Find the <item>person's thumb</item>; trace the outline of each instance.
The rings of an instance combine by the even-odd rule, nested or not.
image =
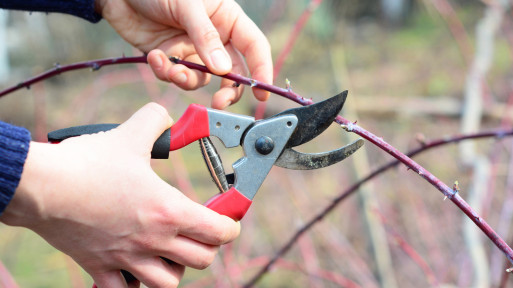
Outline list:
[[[143,147],[152,147],[155,142],[164,131],[172,125],[173,121],[164,107],[154,102],[146,104],[135,113],[125,122],[117,128],[124,133],[128,133],[130,138],[137,144],[143,145]]]

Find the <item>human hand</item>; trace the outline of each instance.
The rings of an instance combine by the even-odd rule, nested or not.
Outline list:
[[[69,255],[91,275],[98,287],[127,287],[120,272],[121,268],[129,272],[148,287],[176,287],[184,272],[184,266],[200,269],[207,267],[216,255],[219,246],[233,240],[238,236],[240,229],[239,224],[191,200],[157,176],[150,167],[150,155],[153,144],[165,129],[169,128],[172,121],[163,107],[153,103],[143,107],[118,128],[102,133],[71,138],[57,144],[31,143],[21,180],[13,199],[0,218],[5,224],[30,228],[58,249]],[[169,265],[160,256],[176,262]]]
[[[96,9],[126,41],[144,52],[148,53],[148,62],[159,79],[172,82],[186,90],[196,89],[207,84],[210,79],[210,75],[191,70],[182,65],[173,65],[166,55],[179,57],[181,59],[206,65],[213,73],[221,75],[231,72],[247,75],[247,70],[243,55],[246,59],[252,78],[270,84],[273,78],[272,61],[270,46],[265,36],[243,11],[237,3],[231,0],[96,0]],[[232,81],[223,78],[220,90],[213,95],[212,108],[222,109],[239,100],[244,86],[234,87]],[[255,97],[264,102],[270,94],[266,91],[253,88]]]

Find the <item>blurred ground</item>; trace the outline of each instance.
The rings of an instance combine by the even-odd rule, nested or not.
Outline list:
[[[377,8],[360,7],[366,1],[332,1],[322,2],[302,31],[275,84],[283,87],[287,79],[291,81],[293,90],[304,97],[319,101],[344,90],[349,89],[348,105],[341,113],[403,151],[419,146],[417,138],[433,139],[459,134],[466,81],[474,55],[476,26],[485,14],[486,5],[478,0],[466,6],[457,1],[449,1],[456,14],[445,16],[436,5],[444,1],[416,1],[401,23],[391,23],[384,20]],[[368,187],[373,204],[368,206],[364,197],[354,195],[345,201],[303,237],[277,266],[256,287],[386,287],[375,254],[388,253],[391,269],[388,273],[398,287],[431,287],[446,284],[450,287],[469,287],[475,284],[476,273],[463,232],[464,215],[449,201],[443,201],[443,195],[404,167],[398,167],[378,177]],[[188,270],[181,287],[236,287],[250,278],[264,262],[290,238],[302,224],[312,218],[348,187],[370,171],[390,160],[388,155],[367,143],[364,151],[359,151],[351,159],[332,167],[316,171],[300,172],[274,168],[261,189],[250,212],[242,222],[242,234],[236,242],[223,249],[215,263],[205,271]],[[198,91],[185,92],[155,80],[145,65],[108,66],[94,72],[80,71],[67,73],[0,99],[0,120],[30,128],[35,139],[43,142],[48,131],[79,124],[124,121],[144,103],[154,101],[164,104],[176,120],[191,102],[208,105],[219,80]],[[94,25],[65,15],[8,12],[6,44],[9,48],[10,74],[0,87],[7,87],[50,68],[57,62],[64,64],[93,59],[139,54],[122,41],[104,21]],[[21,287],[90,287],[91,279],[77,268],[73,262],[31,232],[0,225],[0,259]],[[484,80],[484,105],[480,130],[500,127],[512,89],[513,33],[512,11],[508,10],[494,40],[492,64]],[[204,166],[196,144],[174,153],[169,160],[154,161],[154,167],[161,177],[197,201],[203,202],[216,192]],[[493,160],[494,173],[488,180],[485,200],[476,207],[493,228],[501,223],[507,199],[511,140],[491,140],[476,141],[477,150]],[[287,40],[297,19],[309,1],[267,1],[238,1],[252,18],[265,32],[277,57]],[[421,155],[416,160],[448,185],[458,180],[464,199],[471,182],[472,170],[461,165],[457,146],[449,145]],[[307,152],[327,151],[346,144],[355,138],[334,125],[317,140],[301,149]],[[488,240],[484,239],[486,269],[490,271],[488,287],[498,287],[505,259]],[[374,215],[385,234],[385,252],[375,250],[366,213]],[[227,110],[252,116],[258,103],[248,91],[242,100]],[[268,116],[297,105],[285,99],[273,95],[266,106]],[[226,166],[240,156],[241,151],[225,151],[218,146]],[[354,159],[367,156],[367,170],[355,171]],[[453,34],[455,21],[462,24],[464,34]],[[417,254],[413,257],[408,246]],[[355,286],[347,285],[349,279]]]

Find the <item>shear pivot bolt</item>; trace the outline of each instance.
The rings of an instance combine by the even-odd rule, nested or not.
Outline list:
[[[274,142],[271,138],[266,136],[261,136],[263,137],[258,138],[255,143],[255,147],[257,151],[258,152],[263,155],[267,155],[273,151],[274,147]]]

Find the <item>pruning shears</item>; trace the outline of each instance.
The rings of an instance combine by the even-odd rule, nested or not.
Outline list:
[[[250,207],[255,196],[273,165],[289,169],[306,170],[322,168],[336,163],[345,159],[361,147],[364,142],[361,138],[339,149],[327,152],[310,154],[299,152],[291,148],[307,142],[319,135],[328,128],[342,108],[347,96],[347,90],[337,95],[321,102],[305,107],[289,109],[263,120],[256,120],[251,117],[208,108],[195,104],[191,104],[177,122],[163,133],[154,144],[152,151],[152,158],[165,159],[169,157],[169,152],[180,149],[198,140],[206,163],[211,175],[221,192],[209,200],[205,205],[220,214],[225,215],[237,221],[242,219]],[[71,137],[107,131],[118,126],[118,124],[94,124],[61,129],[48,133],[48,142],[57,143]],[[233,163],[233,174],[225,175],[221,159],[209,138],[211,136],[217,136],[227,148],[242,146],[245,155]],[[137,279],[127,271],[120,270],[128,283]],[[163,259],[171,264],[172,260]]]
[[[221,193],[213,197],[205,204],[208,208],[237,221],[242,219],[252,203],[255,196],[273,165],[289,169],[306,170],[322,168],[336,163],[345,159],[361,147],[364,142],[361,138],[339,149],[327,152],[310,154],[296,151],[292,147],[298,146],[311,140],[328,128],[342,108],[347,96],[347,90],[335,96],[312,105],[287,110],[263,120],[256,120],[252,117],[209,108],[196,104],[191,104],[177,122],[159,137],[152,149],[152,158],[165,159],[169,157],[169,152],[180,149],[198,140],[208,168]],[[71,137],[101,132],[115,128],[119,124],[94,124],[61,129],[48,133],[48,142],[57,143]],[[227,148],[242,146],[245,155],[232,164],[234,174],[225,175],[221,159],[208,136],[217,136]]]

